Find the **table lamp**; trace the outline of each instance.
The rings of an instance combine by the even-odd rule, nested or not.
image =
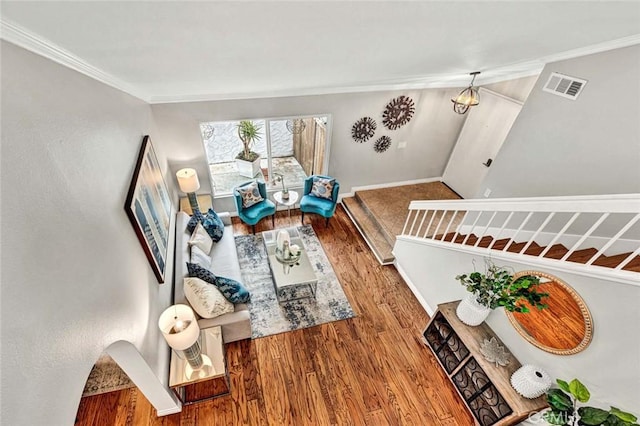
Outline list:
[[[195,193],[200,187],[198,177],[195,169],[189,168],[185,168],[178,171],[176,175],[180,189],[187,194],[190,204],[192,211],[199,210],[197,198]]]
[[[188,379],[192,379],[196,375],[202,377],[206,376],[209,370],[212,366],[212,362],[206,355],[202,355],[201,346],[199,341],[200,331],[194,312],[188,305],[178,304],[169,307],[162,313],[158,321],[158,325],[165,339],[171,348],[183,354],[187,362],[185,369],[185,374]]]

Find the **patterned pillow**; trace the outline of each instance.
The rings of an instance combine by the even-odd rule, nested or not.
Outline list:
[[[257,182],[254,181],[249,184],[238,188],[238,192],[239,192],[242,198],[242,204],[245,209],[263,200],[263,198],[260,193]]]
[[[190,277],[195,277],[216,286],[228,301],[232,303],[247,303],[250,299],[250,294],[246,288],[240,283],[234,280],[228,278],[215,276],[211,271],[193,263],[187,263],[188,272]]]
[[[217,276],[216,279],[218,288],[225,297],[231,302],[235,304],[238,303],[246,303],[250,301],[251,297],[250,293],[242,284],[235,280],[229,278]]]
[[[318,177],[314,177],[311,192],[310,190],[310,195],[321,198],[332,200],[332,193],[334,185],[335,179],[327,179]]]
[[[214,210],[210,208],[205,217],[199,210],[195,210],[187,225],[187,230],[192,233],[198,223],[202,223],[202,225],[214,242],[218,242],[222,239],[224,228],[224,224],[220,218]]]
[[[234,312],[235,309],[233,304],[227,300],[217,288],[197,278],[192,277],[184,278],[184,293],[189,303],[198,314],[203,318],[214,318],[227,313]]]
[[[196,246],[206,253],[210,253],[213,243],[212,239],[204,229],[201,223],[198,223],[196,226],[188,243],[191,246]]]

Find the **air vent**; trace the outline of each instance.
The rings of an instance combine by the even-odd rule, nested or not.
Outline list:
[[[578,96],[588,81],[553,72],[549,77],[549,78],[542,91],[544,91],[573,100],[577,99]]]

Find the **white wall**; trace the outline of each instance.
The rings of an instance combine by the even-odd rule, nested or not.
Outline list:
[[[156,325],[160,312],[170,303],[172,264],[168,265],[169,282],[159,285],[123,208],[143,135],[153,132],[150,105],[8,43],[2,41],[2,207],[2,284],[2,425],[73,425],[85,381],[94,363],[106,347],[120,339],[133,343],[156,375],[166,382],[169,351]],[[166,147],[155,144],[160,164],[166,168]],[[175,194],[172,178],[167,183]]]
[[[628,47],[549,64],[544,69],[476,196],[481,197],[487,187],[492,189],[491,198],[560,195],[584,195],[640,192],[640,59],[640,45]],[[541,91],[552,71],[589,80],[577,100],[573,101]]]
[[[267,118],[322,114],[331,114],[332,129],[329,168],[329,173],[341,182],[341,193],[350,192],[352,187],[441,176],[465,117],[454,113],[449,99],[460,89],[430,89],[395,92],[379,92],[225,101],[164,104],[152,105],[153,114],[158,127],[158,139],[166,146],[172,170],[188,165],[197,169],[201,179],[201,192],[211,191],[207,179],[202,178],[208,175],[205,153],[199,127],[199,122],[233,120],[248,118]],[[406,125],[395,131],[387,130],[382,123],[382,113],[389,100],[402,94],[411,97],[416,104],[414,118]],[[354,122],[364,116],[370,116],[376,120],[378,126],[373,139],[361,144],[351,139],[351,128]],[[382,135],[389,135],[392,139],[392,145],[385,153],[379,154],[374,151],[373,142]],[[399,141],[407,141],[407,148],[399,151],[397,147]]]
[[[593,317],[594,333],[592,343],[582,352],[569,356],[554,355],[543,351],[530,344],[516,332],[501,309],[495,310],[486,321],[521,363],[539,365],[553,377],[568,380],[579,378],[590,390],[593,404],[608,409],[610,405],[638,414],[638,396],[640,392],[640,343],[638,339],[638,325],[640,321],[640,312],[637,306],[640,299],[640,287],[615,283],[568,273],[545,271],[553,274],[564,280],[582,296]],[[429,306],[435,309],[437,304],[460,299],[469,293],[455,278],[457,274],[474,271],[472,260],[482,269],[483,258],[465,253],[437,248],[413,242],[398,240],[394,248],[396,260]],[[527,264],[501,261],[496,264],[513,267],[515,271],[531,269]]]

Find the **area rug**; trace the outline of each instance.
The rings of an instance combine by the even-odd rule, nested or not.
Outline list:
[[[126,374],[109,355],[103,354],[95,364],[90,373],[85,386],[82,396],[85,397],[134,387],[135,386]]]
[[[318,278],[315,300],[311,297],[279,303],[275,295],[274,285],[262,234],[236,236],[235,239],[243,281],[251,294],[251,301],[248,305],[250,312],[252,328],[252,339],[309,327],[329,322],[352,318],[355,314],[325,253],[311,225],[297,226],[307,254]]]

